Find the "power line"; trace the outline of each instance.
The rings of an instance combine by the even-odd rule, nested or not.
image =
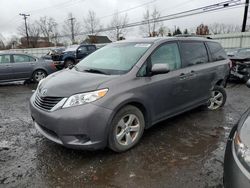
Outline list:
[[[99,19],[103,19],[108,17],[113,16],[116,14],[120,14],[126,12],[128,12],[132,10],[140,8],[146,5],[151,4],[157,1],[158,0],[154,0],[152,1],[138,5],[138,6],[133,7],[123,10],[119,11],[115,13],[104,16],[100,16],[102,17]]]
[[[221,10],[225,10],[231,8],[238,7],[242,5],[245,5],[245,3],[241,3],[240,0],[232,0],[228,1],[225,1],[223,2],[197,8],[181,12],[167,15],[159,17],[159,19],[158,20],[150,19],[145,21],[145,20],[137,22],[130,23],[123,26],[123,28],[136,27],[136,26],[145,25],[149,23],[157,22],[161,22],[174,19],[201,14],[207,13],[210,12],[215,12]],[[116,29],[117,25],[116,27],[108,27],[100,30],[97,32],[103,32],[112,30]],[[84,33],[80,33],[77,35],[84,35],[88,33],[82,32]],[[62,36],[58,36],[61,37],[65,37],[69,35],[64,35]],[[122,26],[117,26],[120,27]]]
[[[35,14],[39,13],[38,12],[53,8],[57,8],[62,7],[66,5],[68,5],[76,2],[73,2],[76,0],[69,0],[64,2],[63,2],[49,6],[41,8],[28,11],[29,12]]]

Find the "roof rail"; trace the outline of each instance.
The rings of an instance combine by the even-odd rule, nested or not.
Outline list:
[[[189,34],[177,34],[179,35],[175,35],[175,37],[200,37],[208,39],[214,39],[210,37],[211,36],[203,35]]]

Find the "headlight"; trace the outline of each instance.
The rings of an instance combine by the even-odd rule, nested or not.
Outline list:
[[[249,169],[250,167],[250,150],[244,143],[243,144],[241,140],[238,132],[237,131],[234,139],[234,142],[236,153],[239,159],[243,164],[245,167]]]
[[[72,107],[75,106],[82,105],[88,103],[93,102],[105,96],[108,91],[108,89],[101,89],[103,90],[92,91],[94,92],[89,92],[78,94],[73,95],[67,99],[67,100],[63,106],[62,108]]]

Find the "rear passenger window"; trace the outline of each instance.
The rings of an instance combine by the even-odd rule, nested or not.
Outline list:
[[[212,61],[218,61],[227,59],[227,55],[226,53],[219,43],[215,42],[207,42],[207,45],[210,51],[211,55]]]
[[[178,46],[176,43],[168,43],[170,44],[165,44],[159,47],[151,56],[151,61],[152,65],[157,64],[168,64],[171,71],[172,70],[179,69],[181,66],[181,61]]]
[[[29,62],[33,60],[34,60],[34,59],[28,56],[24,55],[13,55],[14,61],[14,62],[18,63],[25,62]]]
[[[208,61],[208,56],[206,48],[204,43],[202,42],[181,42],[181,49],[183,61],[183,67],[186,67],[199,64],[207,63]]]

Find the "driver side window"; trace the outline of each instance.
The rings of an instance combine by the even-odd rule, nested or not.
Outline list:
[[[87,48],[83,46],[84,47],[80,47],[78,50],[79,53],[86,53],[87,52]]]
[[[170,71],[175,70],[181,68],[181,60],[177,43],[170,43],[160,46],[151,56],[151,61],[152,65],[157,64],[168,64],[170,69]]]

